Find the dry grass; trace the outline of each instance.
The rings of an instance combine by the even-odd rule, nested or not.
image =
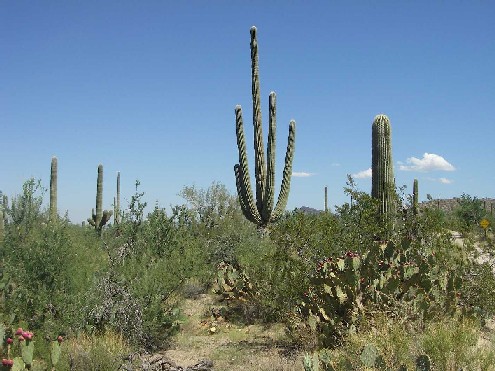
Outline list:
[[[303,370],[302,363],[303,353],[292,350],[287,339],[283,326],[279,325],[268,326],[258,325],[241,325],[230,322],[221,317],[211,315],[211,309],[217,304],[213,295],[200,295],[197,299],[185,299],[182,307],[185,318],[180,333],[173,338],[173,347],[164,353],[176,363],[182,366],[190,366],[202,359],[212,359],[216,371],[228,370],[233,371],[264,370],[295,371]]]

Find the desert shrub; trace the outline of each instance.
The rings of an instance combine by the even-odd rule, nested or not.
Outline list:
[[[122,365],[126,364],[129,366],[131,362],[127,361],[133,353],[132,347],[128,344],[122,335],[108,331],[99,335],[90,335],[80,334],[63,342],[61,358],[56,370],[67,370],[76,371],[97,370],[104,371],[121,369]]]
[[[482,219],[487,216],[487,213],[483,206],[483,202],[476,197],[473,197],[464,193],[457,199],[458,204],[453,213],[454,219],[453,228],[458,231],[464,234],[480,230],[479,224]]]
[[[9,324],[23,323],[41,335],[57,333],[65,331],[70,327],[80,325],[80,301],[87,290],[89,279],[94,272],[95,254],[93,240],[86,240],[86,235],[80,239],[75,238],[74,230],[79,228],[72,227],[66,219],[49,222],[44,218],[40,207],[42,199],[33,180],[29,180],[23,187],[23,194],[14,198],[12,205],[11,221],[8,227],[8,232],[3,243],[3,308],[4,320]],[[80,259],[90,256],[94,257],[91,259]]]
[[[474,264],[469,256],[472,252],[472,246],[454,244],[449,231],[445,229],[442,216],[427,208],[417,215],[405,209],[397,213],[393,230],[388,232],[373,224],[376,216],[376,203],[365,194],[357,191],[351,187],[347,191],[352,195],[353,203],[337,209],[337,219],[341,227],[333,237],[337,246],[347,247],[345,254],[327,256],[314,265],[308,272],[309,283],[301,300],[300,312],[308,327],[315,331],[324,346],[335,346],[341,343],[349,333],[356,332],[369,308],[394,316],[405,303],[412,309],[408,314],[412,319],[432,318],[458,311],[462,296],[462,282]],[[377,236],[388,235],[388,241],[376,241]],[[465,312],[470,312],[470,308],[463,306]]]
[[[372,316],[370,320],[364,324],[360,333],[350,335],[342,346],[334,349],[323,349],[313,354],[312,359],[314,363],[318,362],[323,369],[337,370],[364,369],[401,369],[414,370],[421,363],[430,365],[431,369],[439,370],[479,369],[489,370],[495,358],[495,349],[493,344],[487,343],[477,346],[477,341],[482,335],[479,325],[476,321],[457,318],[440,320],[425,327],[420,323],[413,321],[405,321],[400,318],[392,319],[382,314]]]

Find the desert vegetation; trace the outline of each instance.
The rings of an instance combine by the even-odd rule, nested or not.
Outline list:
[[[461,194],[451,212],[445,212],[432,203],[419,203],[420,184],[415,179],[410,194],[405,186],[396,188],[393,173],[390,120],[384,115],[376,115],[371,127],[373,186],[371,194],[359,189],[349,175],[344,191],[352,201],[338,206],[333,214],[326,210],[311,214],[298,210],[286,211],[295,141],[295,122],[291,122],[279,198],[275,204],[274,186],[275,94],[270,95],[269,137],[266,159],[262,139],[258,78],[256,28],[251,29],[256,193],[251,190],[241,110],[235,107],[239,162],[235,167],[238,195],[231,194],[223,184],[214,182],[205,190],[190,185],[179,191],[184,201],[168,210],[156,206],[146,214],[146,194],[137,180],[128,205],[120,206],[120,173],[113,211],[102,209],[103,165],[98,165],[96,207],[85,225],[77,225],[57,213],[57,158],[51,159],[49,208],[43,208],[45,191],[40,180],[27,179],[18,195],[2,195],[0,226],[0,348],[3,369],[62,370],[110,370],[173,369],[170,361],[153,368],[151,360],[174,349],[191,349],[193,359],[201,348],[213,342],[216,348],[206,353],[209,358],[190,369],[240,370],[245,369],[288,370],[494,370],[495,360],[493,320],[495,313],[495,279],[493,269],[494,237],[490,227],[480,228],[482,219],[493,225],[493,211],[472,195]],[[268,353],[279,357],[256,363]]]

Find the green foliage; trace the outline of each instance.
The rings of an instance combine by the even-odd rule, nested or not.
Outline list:
[[[386,318],[385,313],[381,313],[375,316],[370,316],[359,333],[350,335],[342,346],[334,349],[322,349],[313,353],[312,362],[319,365],[320,369],[340,371],[369,369],[388,370],[408,370],[427,371],[431,369],[438,370],[457,370],[461,369],[490,370],[493,365],[495,353],[495,348],[493,344],[475,345],[482,333],[479,328],[479,324],[474,321],[454,318],[444,318],[435,323],[426,326],[416,320],[398,318]]]
[[[475,230],[479,230],[479,223],[487,214],[484,209],[482,201],[475,197],[463,193],[457,200],[459,205],[454,209],[455,221],[456,221],[455,228],[464,234],[471,232]]]

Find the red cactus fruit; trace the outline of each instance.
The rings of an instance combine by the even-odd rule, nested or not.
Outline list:
[[[23,337],[27,340],[32,340],[32,338],[34,334],[31,332],[25,332],[27,333],[23,334]]]
[[[7,338],[6,342],[8,343],[6,344],[10,344],[9,345],[13,343],[13,339],[9,337],[10,338]]]
[[[60,334],[57,338],[57,340],[59,344],[63,341],[63,338]]]
[[[15,335],[22,335],[23,331],[24,330],[20,327],[16,330]]]
[[[18,338],[18,340],[22,342],[23,341],[25,340],[24,336],[22,335],[21,334]]]

